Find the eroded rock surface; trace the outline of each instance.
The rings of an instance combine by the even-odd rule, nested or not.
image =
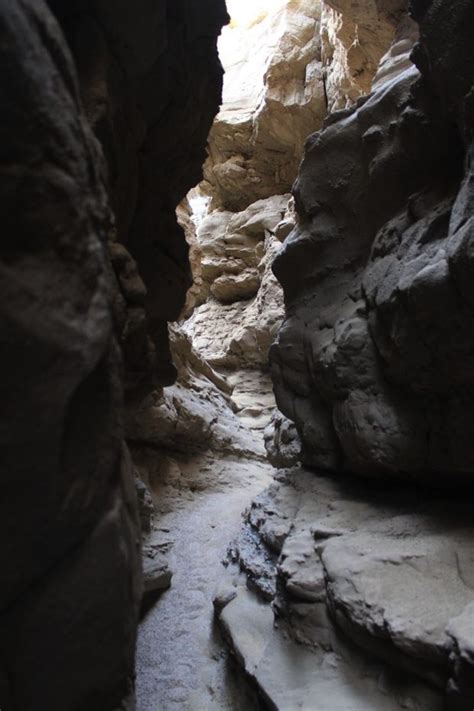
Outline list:
[[[131,460],[123,440],[124,394],[135,403],[177,374],[170,363],[166,321],[179,315],[190,278],[186,241],[176,221],[175,207],[201,175],[208,132],[220,101],[222,74],[215,40],[227,17],[224,0],[210,0],[197,4],[141,0],[132,6],[126,2],[21,0],[1,3],[2,109],[1,209],[5,234],[1,249],[1,333],[3,366],[1,435],[3,491],[1,565],[0,705],[3,710],[132,709],[135,637],[140,597],[139,523]],[[143,524],[148,515],[142,504]]]
[[[320,3],[309,0],[276,0],[273,7],[260,12],[257,4],[253,18],[249,15],[248,22],[231,24],[224,32],[221,42],[221,56],[226,73],[222,108],[213,126],[209,140],[210,152],[205,169],[206,187],[213,196],[213,204],[238,213],[256,200],[288,192],[296,175],[304,143],[308,134],[320,126],[326,113],[326,103],[322,76],[320,38]]]
[[[1,545],[2,590],[0,596],[0,706],[4,709],[65,711],[80,708],[95,710],[116,707],[131,693],[136,627],[140,594],[139,525],[130,458],[123,442],[121,364],[111,295],[116,288],[107,254],[106,236],[111,222],[103,177],[103,159],[82,110],[75,70],[58,24],[42,2],[21,1],[0,6],[2,83],[1,210],[4,233],[1,249],[1,285],[2,417],[0,441],[2,466]]]
[[[197,231],[197,239],[200,250],[200,269],[202,304],[195,308],[191,316],[183,325],[183,329],[190,337],[196,350],[213,366],[223,368],[266,368],[268,361],[268,350],[283,319],[283,304],[282,291],[271,270],[272,263],[281,246],[279,232],[284,224],[293,224],[288,208],[289,194],[255,202],[243,212],[235,213],[219,211],[211,212],[202,222]]]
[[[194,349],[189,339],[178,327],[173,327],[171,337],[172,354],[178,373],[177,382],[172,386],[154,391],[134,406],[129,405],[125,430],[128,441],[134,445],[145,445],[157,449],[185,452],[195,452],[209,449],[220,453],[231,452],[237,455],[264,456],[263,443],[255,439],[238,416],[237,407],[231,398],[232,387],[225,378],[214,371],[209,365]]]
[[[113,6],[103,1],[68,3],[61,0],[50,0],[64,29],[78,69],[81,92],[87,116],[102,145],[108,165],[109,192],[116,219],[117,240],[124,244],[136,262],[146,289],[144,300],[146,324],[138,323],[138,313],[127,314],[130,321],[129,331],[135,335],[134,342],[143,331],[152,341],[151,351],[146,337],[141,335],[141,376],[143,381],[153,384],[171,384],[176,376],[169,353],[166,323],[178,319],[191,281],[187,245],[183,230],[176,220],[175,208],[201,178],[207,137],[221,100],[222,68],[217,55],[217,36],[228,18],[224,0],[204,0],[199,4],[160,0],[154,3],[142,0],[132,8],[125,1]],[[129,310],[137,308],[126,299]],[[132,369],[140,370],[136,359]]]
[[[395,41],[380,64],[369,96],[358,99],[355,107],[329,115],[322,131],[310,137],[294,191],[297,221],[275,260],[274,270],[285,291],[285,320],[270,354],[278,405],[285,415],[276,415],[264,438],[271,461],[280,468],[301,460],[313,471],[300,466],[276,471],[274,484],[249,506],[246,525],[229,552],[247,576],[247,589],[234,584],[218,592],[216,612],[235,655],[272,709],[448,709],[470,711],[473,705],[474,592],[473,515],[470,490],[461,487],[472,482],[472,422],[470,249],[472,213],[472,149],[474,65],[470,40],[474,26],[473,3],[411,2],[421,32],[404,16],[398,3],[327,3],[342,11],[337,29],[343,44],[344,24],[350,16],[361,38],[372,21],[383,22]],[[373,72],[382,48],[366,44],[347,53],[348,78],[352,59],[361,69],[361,83]]]
[[[341,482],[296,468],[279,471],[274,484],[253,502],[247,517],[248,523],[236,545],[242,568],[251,576],[252,585],[265,599],[272,598],[278,625],[296,642],[309,649],[298,653],[307,665],[312,653],[332,669],[333,681],[339,693],[345,693],[343,665],[350,662],[351,654],[360,660],[365,656],[335,636],[334,626],[368,655],[366,665],[372,657],[387,663],[394,682],[385,701],[379,700],[380,708],[399,708],[401,687],[414,689],[415,709],[442,708],[442,700],[447,693],[449,708],[468,709],[472,701],[469,679],[472,672],[472,626],[469,622],[474,596],[474,574],[472,504],[461,500],[429,497],[424,493],[392,488],[383,490],[365,486],[359,481]],[[269,644],[255,670],[272,701],[281,698],[283,684],[278,676],[264,671],[274,646],[286,650],[287,666],[296,652],[267,622],[265,635]],[[230,611],[221,618],[232,637],[249,634],[249,624],[242,630]],[[310,679],[308,675],[300,689],[294,691],[294,704],[303,702]],[[260,604],[240,592],[243,607]],[[246,648],[243,657],[252,674],[252,653]],[[367,687],[364,697],[366,704],[372,692]],[[271,611],[262,609],[262,615],[272,617]],[[342,708],[351,708],[348,696]],[[376,665],[367,674],[368,679],[375,673]],[[409,681],[411,676],[420,678],[420,682]],[[397,692],[395,668],[399,670]],[[249,531],[255,543],[249,546]],[[325,683],[324,677],[311,683]],[[286,708],[280,700],[276,707]],[[262,554],[267,564],[262,566]]]
[[[407,5],[406,0],[369,0],[365,2],[356,2],[352,0],[323,0],[321,16],[321,54],[325,83],[325,90],[330,112],[346,108],[353,104],[360,96],[370,93],[374,76],[378,70],[380,60],[390,46],[395,36],[399,22],[406,13]]]
[[[272,354],[272,370],[279,407],[298,427],[308,464],[330,470],[349,470],[367,476],[405,475],[438,484],[472,478],[472,445],[471,310],[466,278],[469,268],[471,177],[469,160],[472,122],[467,109],[473,69],[453,35],[448,35],[451,45],[442,44],[446,63],[462,62],[464,82],[444,90],[443,80],[431,58],[439,41],[436,18],[444,22],[445,4],[435,2],[421,26],[422,41],[413,54],[423,73],[408,62],[413,32],[404,24],[388,56],[383,61],[371,95],[352,110],[331,116],[324,130],[310,138],[294,192],[299,222],[276,259],[274,270],[284,289],[287,315]],[[461,5],[453,22],[467,25],[473,19]]]

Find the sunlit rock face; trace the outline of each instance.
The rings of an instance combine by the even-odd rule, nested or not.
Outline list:
[[[321,54],[324,71],[326,95],[328,100],[328,110],[332,111],[348,107],[359,97],[370,92],[373,78],[378,69],[380,60],[387,50],[394,38],[397,26],[407,7],[407,0],[369,0],[361,2],[360,0],[324,0],[322,4],[321,25]]]
[[[422,18],[420,43],[412,54],[419,69],[407,61],[414,34],[404,25],[389,55],[384,60],[372,94],[353,109],[330,117],[324,130],[310,138],[295,189],[299,226],[289,237],[273,268],[285,291],[287,315],[271,358],[278,405],[298,425],[308,463],[328,470],[347,470],[371,477],[406,476],[436,484],[451,483],[455,478],[472,480],[474,383],[472,365],[471,255],[472,183],[470,163],[472,131],[471,95],[474,66],[466,47],[473,20],[472,5],[435,2]]]
[[[269,347],[281,324],[283,316],[283,293],[270,267],[281,246],[281,231],[294,225],[292,213],[288,210],[289,194],[257,201],[240,213],[225,211],[211,212],[202,222],[198,229],[197,236],[201,257],[200,263],[202,303],[194,311],[184,326],[198,351],[214,366],[228,368],[267,368]]]
[[[327,109],[322,78],[320,40],[320,3],[312,0],[279,1],[270,3],[228,3],[233,22],[224,31],[220,43],[220,52],[226,74],[223,105],[211,133],[209,141],[209,157],[204,172],[215,205],[229,210],[240,211],[256,200],[287,192],[295,178],[306,136],[320,126]]]

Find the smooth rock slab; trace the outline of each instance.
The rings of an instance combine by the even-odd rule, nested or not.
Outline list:
[[[440,697],[425,685],[411,680],[401,680],[396,674],[389,672],[380,664],[370,661],[355,650],[334,640],[334,651],[326,652],[322,650],[313,651],[286,638],[274,624],[273,614],[270,606],[260,601],[244,588],[239,588],[235,597],[224,607],[219,617],[222,628],[239,662],[255,683],[269,707],[281,711],[295,711],[299,709],[306,711],[400,711],[405,708],[414,711],[441,711],[442,703]]]
[[[274,607],[291,638],[313,649],[328,644],[328,623],[376,660],[382,660],[406,675],[415,675],[446,693],[452,707],[470,711],[473,705],[474,653],[474,530],[472,505],[464,498],[440,499],[418,489],[370,486],[361,481],[343,481],[295,468],[279,471],[271,487],[254,500],[248,512],[248,525],[256,542],[254,549],[242,544],[238,554],[245,559],[245,569],[252,571],[252,585],[259,590],[258,565],[252,565],[268,550],[277,553]],[[272,572],[265,570],[263,585]]]

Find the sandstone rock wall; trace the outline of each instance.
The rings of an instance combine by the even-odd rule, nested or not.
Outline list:
[[[205,166],[206,188],[213,197],[213,206],[239,212],[257,200],[288,192],[296,175],[306,136],[320,126],[326,113],[326,103],[322,78],[320,38],[320,3],[312,0],[281,0],[263,12],[252,18],[250,22],[225,29],[221,44],[221,54],[226,75],[222,108],[211,131],[209,143],[209,158]]]
[[[394,38],[396,29],[401,18],[407,8],[407,0],[369,0],[365,3],[354,0],[326,0],[322,3],[321,26],[321,57],[329,112],[346,108],[352,104],[361,96],[370,92],[373,78],[378,69],[380,60],[387,50]]]
[[[284,288],[286,317],[270,356],[277,401],[285,416],[277,414],[265,437],[270,460],[277,468],[272,486],[250,504],[241,534],[232,547],[232,557],[247,574],[247,587],[232,582],[214,601],[223,631],[245,670],[273,708],[307,708],[323,693],[326,707],[368,710],[470,711],[474,702],[474,584],[472,480],[473,465],[472,300],[472,164],[474,62],[472,51],[474,8],[472,2],[412,1],[412,14],[421,30],[401,16],[390,51],[382,59],[369,96],[358,99],[354,107],[330,114],[322,131],[310,136],[294,191],[297,224],[274,261],[274,271]],[[379,18],[397,17],[396,6],[378,2]],[[344,6],[349,11],[375,9],[375,3],[351,3]],[[365,46],[366,57],[375,57],[380,48]]]
[[[349,105],[370,87],[380,56],[389,47],[404,5],[401,0],[386,7],[372,3],[367,7],[356,3],[311,3],[304,0],[280,0],[271,6],[267,3],[256,4],[253,10],[229,3],[233,18],[219,44],[226,75],[222,106],[209,136],[209,157],[205,169],[205,180],[200,186],[201,194],[212,196],[209,213],[190,240],[192,244],[194,284],[187,304],[185,329],[202,355],[217,367],[267,368],[269,348],[279,327],[283,311],[282,295],[268,269],[295,223],[291,210],[285,215],[285,195],[295,179],[307,136],[320,127],[329,107]]]
[[[0,706],[4,711],[132,709],[134,647],[140,595],[139,526],[132,465],[123,437],[123,364],[125,360],[127,400],[140,401],[157,383],[170,382],[177,371],[170,365],[166,321],[179,315],[190,279],[184,235],[177,225],[174,209],[191,186],[200,179],[207,133],[220,100],[222,74],[215,39],[227,17],[223,0],[200,2],[119,2],[50,0],[50,11],[42,1],[0,2],[2,77],[1,213],[6,237],[0,249],[2,378],[2,417],[0,429],[2,476],[0,562],[4,576],[0,604]]]
[[[200,273],[201,287],[196,307],[183,326],[198,351],[215,367],[228,368],[267,368],[268,351],[280,325],[283,315],[283,303],[282,292],[271,270],[271,265],[281,246],[281,232],[293,226],[292,217],[288,210],[289,194],[257,201],[241,212],[217,211],[211,212],[201,223],[197,232],[197,240],[200,251]]]
[[[473,25],[469,7],[461,3],[448,23],[446,3],[435,2],[421,22],[422,39],[412,54],[421,72],[407,61],[414,35],[405,23],[388,56],[384,59],[370,98],[360,100],[354,109],[330,117],[323,131],[310,137],[294,193],[299,223],[277,258],[273,269],[284,288],[287,316],[272,354],[272,367],[279,406],[298,426],[308,463],[327,470],[347,470],[367,476],[403,475],[437,484],[472,478],[473,459],[472,446],[471,309],[468,283],[471,205],[470,161],[472,120],[469,107],[473,65],[463,38]],[[447,83],[447,68],[457,80]]]

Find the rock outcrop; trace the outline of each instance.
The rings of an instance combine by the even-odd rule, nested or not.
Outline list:
[[[160,390],[155,390],[128,410],[125,431],[127,440],[132,446],[146,446],[160,450],[189,455],[209,449],[215,452],[262,458],[264,453],[262,445],[257,442],[236,414],[236,407],[231,399],[232,387],[225,378],[215,372],[193,347],[189,339],[178,326],[170,328],[172,357],[178,372],[176,384]]]
[[[412,33],[405,25],[376,77],[372,94],[350,110],[330,117],[323,132],[311,136],[294,191],[299,224],[276,259],[273,269],[284,288],[287,316],[272,354],[272,368],[279,407],[299,428],[307,464],[328,470],[356,472],[364,476],[404,476],[439,484],[457,479],[472,480],[473,465],[471,412],[474,393],[471,374],[471,299],[468,288],[470,223],[470,133],[469,94],[472,68],[460,42],[451,37],[450,51],[443,40],[443,71],[433,59],[439,39],[433,16],[443,21],[444,3],[435,3],[422,24],[422,40],[413,53],[421,72],[408,61]],[[468,12],[461,5],[450,24],[470,26]],[[445,63],[464,80],[447,87],[444,71]]]
[[[0,707],[5,711],[47,709],[53,711],[132,709],[135,638],[141,592],[138,513],[131,460],[124,442],[123,395],[136,404],[158,384],[172,381],[176,370],[170,365],[166,321],[179,315],[190,279],[186,241],[176,221],[175,207],[201,176],[207,134],[220,101],[222,76],[215,40],[227,17],[224,0],[193,3],[141,0],[136,4],[53,0],[20,0],[0,4],[2,75],[1,209],[5,238],[0,249],[1,269],[2,416],[0,442],[2,453],[2,544],[0,549],[3,583],[0,599]]]
[[[416,709],[420,711],[440,711],[445,708],[467,711],[472,707],[472,607],[474,603],[473,508],[470,502],[391,488],[376,489],[359,481],[339,481],[297,468],[279,471],[272,486],[252,503],[247,515],[247,524],[237,545],[241,567],[247,571],[252,585],[264,599],[272,599],[276,628],[271,608],[242,587],[228,588],[220,621],[234,649],[270,704],[274,708],[357,709]],[[313,707],[310,700],[325,691],[320,704]]]
[[[143,0],[132,9],[126,1],[111,5],[101,1],[68,3],[63,0],[50,0],[59,18],[74,56],[86,114],[103,148],[108,166],[109,192],[116,219],[117,240],[126,246],[136,263],[145,287],[146,333],[151,336],[152,346],[150,353],[143,323],[136,313],[128,314],[130,332],[136,342],[139,334],[142,342],[141,369],[145,371],[143,378],[158,385],[172,383],[176,375],[169,353],[166,323],[178,319],[191,281],[187,245],[182,228],[178,224],[174,210],[191,188],[201,180],[207,137],[221,100],[222,68],[217,55],[216,40],[222,26],[228,19],[224,0],[205,0],[199,4],[161,0],[153,3]],[[129,368],[137,371],[137,361]]]
[[[254,15],[248,17],[246,22],[232,24],[225,29],[221,46],[221,55],[226,74],[222,108],[212,128],[209,144],[209,158],[205,167],[206,189],[212,194],[214,206],[237,212],[241,211],[257,200],[288,192],[296,175],[306,136],[321,126],[326,110],[326,103],[321,62],[320,23],[320,3],[312,0],[277,0],[270,9],[261,12],[256,4]]]
[[[230,2],[232,22],[224,31],[220,46],[226,77],[222,107],[209,136],[209,158],[205,167],[205,180],[199,187],[199,206],[208,199],[208,215],[194,216],[199,228],[194,233],[185,204],[180,207],[180,218],[186,229],[191,247],[194,283],[187,300],[183,327],[196,349],[214,368],[225,369],[227,377],[234,371],[246,371],[240,382],[259,381],[259,371],[267,371],[269,349],[281,324],[283,309],[282,292],[271,271],[271,265],[295,224],[294,206],[287,192],[296,176],[307,134],[321,127],[329,105],[349,104],[369,86],[380,57],[390,44],[400,15],[401,1],[379,13],[375,6],[364,9],[349,3],[330,12],[326,5],[305,0],[280,1],[272,4],[260,3],[251,8]],[[268,393],[259,387],[256,396],[268,401]],[[335,31],[333,24],[344,24],[343,30]],[[190,204],[197,204],[194,193]],[[377,39],[368,40],[376,32]]]
[[[369,0],[363,3],[352,0],[323,0],[321,8],[321,56],[329,113],[349,107],[361,96],[370,93],[374,76],[378,69],[380,60],[392,43],[399,23],[406,10],[406,0]]]
[[[184,323],[183,328],[192,340],[194,346],[211,365],[225,369],[266,367],[268,362],[268,350],[281,324],[283,313],[283,300],[282,291],[271,270],[272,263],[281,246],[279,236],[283,225],[294,225],[288,212],[289,194],[255,202],[242,212],[213,211],[203,220],[197,231],[197,240],[200,251],[200,271],[201,285],[199,299],[203,303],[195,308],[190,318]]]

